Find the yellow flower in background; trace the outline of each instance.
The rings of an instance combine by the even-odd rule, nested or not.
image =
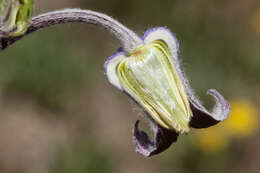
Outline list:
[[[226,135],[219,125],[218,125],[211,128],[206,129],[199,131],[201,132],[197,134],[197,143],[200,149],[206,152],[213,152],[218,151],[218,150],[226,147],[227,145],[227,137]]]
[[[231,113],[228,119],[221,124],[218,125],[210,128],[205,129],[196,135],[197,140],[196,142],[198,146],[202,151],[211,152],[216,152],[224,148],[230,143],[233,138],[241,138],[252,135],[256,132],[258,125],[258,113],[256,107],[248,101],[246,100],[235,100],[230,102],[231,104]]]
[[[230,134],[233,136],[240,137],[248,136],[252,134],[257,130],[258,124],[258,118],[257,111],[254,105],[244,100],[240,100],[242,101],[236,101],[231,103],[232,112],[231,112],[230,116],[223,125],[225,126],[226,130]]]
[[[260,36],[260,9],[256,11],[255,11],[252,16],[251,20],[251,24],[252,28],[257,35]]]

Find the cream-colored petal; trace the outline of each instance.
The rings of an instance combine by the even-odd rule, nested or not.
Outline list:
[[[142,105],[152,118],[163,127],[174,130],[181,133],[189,132],[189,123],[191,115],[191,112],[187,96],[181,81],[179,77],[167,46],[163,41],[154,41],[146,45],[139,47],[136,51],[132,53],[130,57],[123,59],[117,67],[117,74],[124,89]]]

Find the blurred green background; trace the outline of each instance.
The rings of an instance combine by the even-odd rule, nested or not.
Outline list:
[[[121,46],[116,40],[99,28],[85,24],[67,24],[53,27],[39,31],[23,39],[1,53],[0,68],[0,173],[137,173],[155,173],[159,172],[172,173],[206,173],[235,172],[259,173],[260,169],[260,153],[258,149],[260,142],[260,136],[258,127],[259,121],[260,91],[260,0],[166,0],[162,1],[148,0],[131,0],[127,1],[117,0],[36,0],[36,14],[58,9],[69,8],[78,8],[95,10],[108,14],[135,31],[141,36],[145,30],[152,27],[165,26],[175,33],[180,43],[180,55],[183,61],[185,71],[196,93],[207,106],[212,106],[212,100],[205,94],[208,88],[216,88],[230,101],[232,112],[230,118],[217,126],[204,130],[193,130],[190,134],[181,136],[178,141],[162,154],[148,159],[134,152],[132,142],[132,126],[136,119],[142,119],[142,113],[129,98],[111,86],[104,75],[103,62]]]

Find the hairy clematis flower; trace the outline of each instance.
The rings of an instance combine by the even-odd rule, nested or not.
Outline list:
[[[209,90],[209,94],[215,98],[216,104],[211,114],[206,110],[195,97],[183,72],[181,64],[178,58],[178,42],[174,35],[166,28],[156,28],[147,31],[143,37],[143,43],[135,50],[128,55],[121,49],[107,60],[105,64],[105,71],[110,83],[126,93],[140,105],[148,116],[152,123],[152,128],[155,135],[154,141],[150,141],[148,136],[145,132],[138,130],[138,125],[139,121],[137,121],[134,130],[134,143],[136,147],[136,151],[146,156],[150,156],[158,153],[169,147],[172,143],[176,141],[179,134],[188,133],[191,128],[206,128],[226,119],[230,111],[229,105],[225,99],[215,90]]]
[[[34,0],[1,0],[0,3],[0,36],[4,37],[11,36],[18,36],[24,34],[24,33],[27,29],[31,20],[33,12],[33,8]]]
[[[22,0],[18,1],[12,0],[2,0],[0,3],[1,10],[0,27],[0,53],[14,43],[25,36],[40,29],[54,25],[71,22],[82,22],[96,25],[106,30],[119,40],[122,46],[117,52],[106,61],[105,65],[105,72],[110,82],[119,89],[129,95],[136,103],[142,107],[151,123],[151,125],[154,135],[154,139],[152,142],[146,133],[138,128],[139,120],[135,123],[133,140],[136,148],[136,151],[146,156],[157,154],[168,148],[172,143],[176,141],[179,134],[184,134],[189,132],[190,128],[206,128],[226,119],[230,111],[229,105],[225,99],[215,90],[209,90],[208,94],[212,95],[215,99],[216,103],[211,113],[205,109],[193,93],[182,69],[182,66],[178,58],[178,42],[174,35],[166,28],[157,28],[149,30],[145,33],[142,39],[134,32],[107,15],[89,10],[73,9],[68,9],[46,13],[33,18],[28,28],[25,27],[31,15],[32,5],[33,0]],[[19,6],[9,6],[17,3]],[[17,17],[12,18],[13,15]]]

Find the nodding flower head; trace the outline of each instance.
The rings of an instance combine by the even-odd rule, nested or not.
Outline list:
[[[18,36],[22,35],[27,29],[31,20],[33,12],[33,8],[34,0],[1,0],[0,3],[0,37]]]
[[[179,46],[176,37],[166,28],[156,28],[148,30],[144,35],[142,39],[132,31],[123,25],[107,15],[89,10],[72,9],[68,9],[46,13],[38,16],[31,20],[33,7],[33,0],[0,0],[0,53],[9,46],[18,40],[29,34],[42,28],[58,24],[72,22],[81,22],[93,24],[103,28],[117,38],[123,46],[105,62],[105,72],[110,83],[131,97],[144,111],[151,123],[151,128],[154,134],[154,140],[150,140],[147,133],[138,129],[139,121],[135,122],[133,141],[136,148],[136,151],[146,156],[157,154],[168,148],[172,143],[176,141],[179,134],[184,134],[189,132],[191,128],[206,128],[226,119],[230,111],[230,107],[227,101],[213,88],[207,92],[215,99],[216,103],[211,113],[201,104],[194,94],[185,75],[180,61],[178,57]]]
[[[138,125],[139,121],[136,122],[134,130],[134,143],[136,147],[136,151],[146,156],[150,156],[159,153],[169,147],[172,143],[176,141],[179,134],[188,133],[191,127],[196,128],[206,128],[226,119],[230,111],[229,105],[225,99],[215,90],[210,90],[207,92],[215,98],[216,104],[211,114],[205,109],[194,95],[189,84],[187,79],[184,74],[181,63],[178,58],[178,52],[179,48],[177,38],[166,28],[154,28],[146,32],[143,37],[143,44],[138,47],[132,52],[126,55],[123,49],[119,49],[119,51],[108,59],[105,64],[105,72],[110,83],[130,96],[136,103],[142,107],[144,111],[151,121],[152,127],[154,134],[154,141],[151,141],[146,133],[138,129]]]

